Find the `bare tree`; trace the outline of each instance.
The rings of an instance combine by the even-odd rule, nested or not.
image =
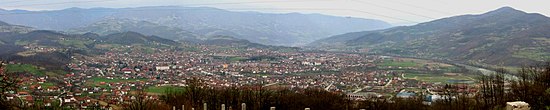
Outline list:
[[[18,87],[18,85],[17,85],[20,81],[14,74],[10,74],[5,72],[5,68],[6,69],[4,64],[1,60],[0,63],[0,108],[11,109],[21,109],[20,103],[22,103],[22,102],[15,100],[8,100],[8,98],[7,98],[10,94],[9,92],[15,93]]]
[[[151,99],[147,98],[147,94],[142,90],[141,90],[137,92],[138,93],[132,96],[136,98],[133,102],[127,107],[123,109],[127,110],[169,110],[170,108],[170,107],[159,101],[158,101]]]
[[[515,100],[519,100],[524,101],[530,104],[533,109],[550,109],[550,62],[542,65],[538,65],[526,67],[523,67],[519,72],[517,81],[512,82],[511,94],[510,96]]]

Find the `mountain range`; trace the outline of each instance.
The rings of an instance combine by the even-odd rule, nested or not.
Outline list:
[[[39,29],[74,32],[80,33],[93,32],[105,35],[120,32],[129,31],[133,31],[149,35],[153,35],[174,40],[180,40],[195,36],[230,36],[251,41],[255,43],[274,45],[295,46],[304,45],[313,41],[335,35],[350,32],[382,29],[390,27],[388,23],[379,20],[345,17],[341,17],[316,14],[302,14],[296,13],[272,14],[253,12],[238,12],[206,7],[188,7],[166,6],[158,6],[154,7],[122,8],[115,9],[113,8],[93,8],[89,9],[71,8],[62,10],[44,11],[8,10],[0,11],[0,21],[4,21],[13,24],[29,26]]]
[[[244,48],[260,48],[276,50],[282,49],[289,50],[298,50],[298,48],[294,48],[265,45],[251,42],[247,40],[235,38],[230,36],[206,36],[198,38],[189,38],[193,41],[182,41],[178,42],[173,40],[163,38],[153,35],[145,35],[137,32],[129,31],[120,32],[109,34],[84,33],[80,34],[68,34],[64,32],[45,30],[34,30],[31,28],[27,28],[24,26],[13,25],[0,21],[0,26],[9,27],[22,27],[20,28],[0,28],[0,55],[0,59],[22,63],[31,64],[52,69],[63,69],[65,65],[70,61],[72,56],[76,54],[88,56],[100,54],[121,47],[137,47],[134,49],[161,48],[180,49],[185,50],[184,48],[191,46],[191,47],[199,45],[215,45],[227,47]],[[185,45],[187,47],[181,47]]]
[[[210,45],[269,48],[274,47],[263,45],[258,39],[270,41],[266,44],[280,45],[280,41],[298,41],[311,38],[295,34],[302,37],[287,34],[291,31],[307,33],[313,37],[320,33],[325,33],[352,31],[357,31],[338,35],[318,40],[307,45],[312,48],[331,51],[350,51],[436,59],[486,65],[521,66],[550,60],[550,24],[550,18],[536,13],[528,13],[509,7],[505,7],[485,13],[476,15],[464,15],[445,18],[410,26],[402,26],[377,30],[371,30],[376,28],[365,28],[359,29],[367,20],[363,19],[336,17],[313,14],[299,14],[295,13],[283,14],[267,14],[252,12],[232,12],[218,9],[199,7],[142,7],[138,8],[109,9],[105,8],[81,9],[75,8],[53,11],[47,11],[35,14],[7,14],[0,17],[0,19],[16,19],[10,17],[19,16],[22,20],[11,20],[23,24],[36,23],[36,20],[53,21],[35,24],[31,26],[15,25],[0,21],[0,50],[0,56],[13,56],[28,49],[23,48],[23,45],[55,46],[71,50],[102,50],[97,46],[104,44],[127,45],[158,45],[171,46],[186,42]],[[273,36],[264,38],[259,35],[250,36],[242,34],[253,31]],[[15,10],[0,10],[0,13],[29,13],[33,11]],[[341,26],[340,22],[362,22],[357,25]],[[58,19],[67,19],[72,17],[85,22],[77,22],[69,20],[65,23]],[[40,28],[54,28],[68,31],[45,31]],[[33,19],[28,17],[45,17],[49,19]],[[233,26],[238,26],[231,29],[220,29]],[[294,43],[287,42],[283,45],[294,45]],[[298,22],[304,20],[310,23]],[[240,21],[242,17],[244,20],[249,22]],[[335,29],[331,32],[324,31]],[[370,30],[372,31],[358,31],[359,30]],[[141,13],[135,12],[139,9]]]
[[[105,35],[100,35],[92,33],[78,34],[67,34],[60,32],[45,30],[30,30],[27,28],[12,28],[8,29],[4,28],[0,28],[0,54],[0,59],[10,61],[15,61],[21,63],[32,64],[51,69],[63,70],[66,64],[71,61],[71,57],[75,54],[88,55],[101,54],[115,46],[141,46],[158,48],[165,47],[172,47],[177,46],[181,43],[175,41],[154,36],[149,36],[134,32],[124,32]],[[0,22],[0,26],[5,26],[26,27],[24,26],[20,26],[8,24],[9,23]]]
[[[380,30],[355,32],[334,36],[313,42],[309,46],[316,48],[328,50],[340,50],[357,51],[381,54],[388,54],[446,60],[493,65],[514,66],[522,66],[528,64],[550,60],[550,22],[550,18],[540,14],[534,13],[528,13],[508,7],[504,7],[493,11],[477,15],[464,15],[440,19],[411,26],[403,26]]]
[[[35,29],[32,29],[34,28],[24,26],[14,25],[13,25],[0,21],[0,32],[11,32],[22,33],[29,32]]]
[[[184,41],[195,40],[199,37],[191,32],[189,32],[179,28],[164,26],[146,21],[142,21],[127,19],[106,19],[84,27],[74,28],[67,31],[69,33],[76,33],[80,34],[89,33],[95,33],[103,36],[106,35],[131,31],[134,32],[138,32],[142,34],[149,35],[161,36],[164,38],[179,41]]]

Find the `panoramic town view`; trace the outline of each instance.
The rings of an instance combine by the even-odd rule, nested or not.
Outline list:
[[[413,1],[389,0],[185,0],[1,0],[0,8],[0,109],[5,110],[550,110],[550,21],[549,2],[524,2],[509,0],[465,1],[445,0],[423,0]]]

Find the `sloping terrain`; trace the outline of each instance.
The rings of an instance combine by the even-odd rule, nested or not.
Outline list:
[[[70,30],[67,32],[74,33],[96,33],[100,35],[106,35],[131,31],[141,33],[145,35],[151,36],[153,35],[168,39],[179,41],[189,40],[196,39],[197,35],[179,28],[173,27],[164,26],[146,21],[142,21],[127,19],[106,19],[87,26],[76,28]]]
[[[406,26],[374,31],[357,32],[334,36],[329,38],[320,40],[310,44],[310,46],[323,49],[362,51],[368,51],[374,53],[391,54],[447,60],[476,62],[494,65],[519,66],[544,61],[550,59],[550,22],[550,18],[537,13],[527,13],[508,7],[504,7],[497,10],[478,15],[466,15],[447,18],[432,21],[411,26]]]
[[[172,40],[162,38],[155,36],[148,36],[135,32],[133,32],[129,31],[131,32],[126,32],[110,34],[108,35],[99,37],[99,41],[100,40],[104,42],[118,44],[128,45],[137,44],[154,44],[152,45],[158,44],[173,45],[177,45],[178,43]]]
[[[104,51],[104,49],[96,48],[96,45],[134,45],[153,46],[157,45],[168,46],[176,46],[180,43],[174,41],[153,36],[146,36],[139,33],[129,32],[118,33],[102,36],[93,33],[77,34],[64,34],[59,32],[44,30],[38,30],[22,33],[20,31],[4,31],[0,32],[0,57],[2,60],[13,61],[21,63],[37,65],[41,67],[57,70],[61,70],[65,69],[66,64],[70,62],[72,54],[81,54],[88,55],[99,54]],[[0,25],[5,26],[13,26],[11,25],[0,21]]]
[[[16,25],[13,25],[0,21],[0,32],[5,33],[3,32],[8,32],[23,33],[28,32],[34,30],[34,29],[29,27]]]
[[[206,7],[188,7],[166,6],[151,7],[125,8],[118,9],[104,8],[81,9],[79,8],[71,8],[62,10],[44,11],[28,11],[22,10],[0,11],[0,20],[5,21],[9,23],[34,27],[39,29],[63,31],[72,30],[81,30],[78,32],[99,32],[99,34],[111,34],[101,32],[116,31],[133,31],[150,35],[154,35],[175,40],[180,40],[182,36],[175,37],[162,32],[171,32],[175,27],[190,32],[199,36],[215,36],[219,35],[232,36],[253,42],[262,44],[291,46],[304,45],[316,40],[343,33],[369,30],[382,29],[390,27],[388,23],[379,20],[332,16],[317,14],[301,14],[297,13],[277,14],[273,14],[253,12],[238,12]],[[115,28],[122,25],[116,23],[119,22],[125,26],[134,25],[141,25],[142,21],[151,22],[142,24],[145,25],[152,23],[168,27],[157,28],[158,32],[152,32],[146,28],[134,28],[131,26],[127,28]],[[125,25],[129,22],[108,20],[123,20],[128,19],[135,21],[141,21],[134,24]],[[31,14],[19,14],[21,13],[33,13]],[[92,29],[87,31],[81,29]],[[96,28],[99,26],[105,28]],[[153,25],[148,26],[159,27]]]

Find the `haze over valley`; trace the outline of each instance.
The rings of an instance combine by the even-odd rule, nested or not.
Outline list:
[[[177,40],[185,39],[194,35],[205,36],[226,35],[248,40],[253,42],[271,45],[295,46],[304,45],[319,39],[328,37],[331,35],[343,34],[349,32],[373,30],[391,27],[391,25],[383,21],[371,19],[341,17],[317,14],[303,14],[297,13],[277,14],[273,14],[254,12],[234,12],[215,8],[201,7],[157,6],[159,7],[146,7],[114,9],[110,8],[94,8],[90,9],[72,8],[62,10],[46,11],[27,11],[21,10],[0,12],[0,14],[7,14],[0,17],[1,21],[9,22],[15,24],[28,26],[46,30],[64,31],[78,33],[94,32],[100,34],[110,34],[118,32],[131,31],[141,32],[145,34],[154,35],[165,35],[161,37]],[[38,14],[9,14],[10,13],[36,13]],[[153,27],[156,31],[150,31]]]
[[[132,110],[189,110],[193,109],[216,110],[220,109],[283,110],[347,110],[443,110],[502,109],[541,110],[550,108],[550,19],[539,4],[527,4],[533,7],[525,7],[526,3],[485,1],[464,9],[452,9],[470,2],[420,0],[415,3],[392,1],[340,0],[284,1],[254,1],[238,0],[225,2],[201,1],[129,1],[125,0],[89,1],[69,1],[61,0],[57,2],[38,0],[26,1],[0,1],[0,108],[14,110],[71,109]],[[440,8],[443,2],[452,2],[456,5]]]

